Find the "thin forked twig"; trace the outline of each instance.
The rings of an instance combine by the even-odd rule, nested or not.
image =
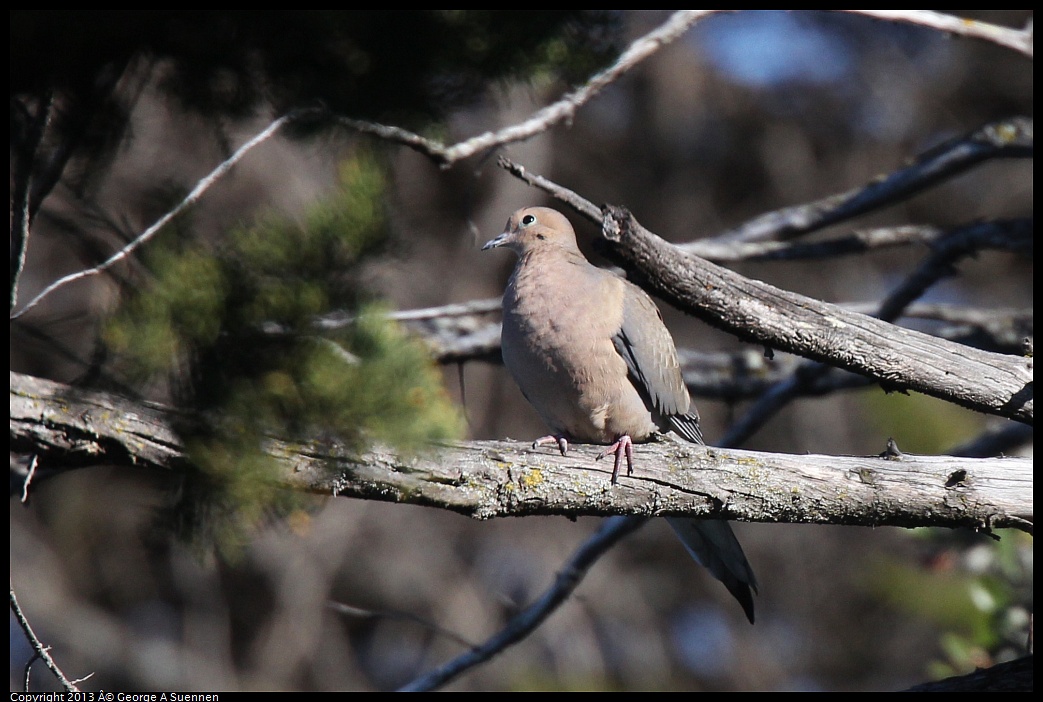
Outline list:
[[[45,664],[52,672],[67,692],[80,692],[74,681],[68,679],[58,666],[49,653],[49,648],[39,640],[20,607],[12,584],[10,584],[10,606],[13,613],[34,651],[34,656],[43,660]],[[28,682],[28,667],[24,677]]]
[[[67,275],[51,284],[38,294],[18,312],[11,314],[11,319],[17,319],[34,307],[49,294],[69,283],[101,273],[126,258],[139,247],[145,243],[178,215],[201,198],[204,193],[218,180],[227,173],[251,150],[268,139],[286,125],[306,113],[312,110],[292,112],[275,120],[259,133],[241,146],[231,156],[198,182],[192,190],[180,203],[157,220],[153,224],[106,260],[96,266]]]

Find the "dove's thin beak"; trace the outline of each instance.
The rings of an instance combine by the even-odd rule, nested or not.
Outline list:
[[[481,249],[483,251],[499,247],[504,245],[508,242],[511,232],[505,231],[495,238],[487,242]]]

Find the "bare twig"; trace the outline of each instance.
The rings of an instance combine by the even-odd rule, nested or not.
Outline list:
[[[10,606],[13,613],[35,653],[52,672],[67,692],[80,692],[73,681],[69,680],[54,661],[49,652],[49,648],[39,640],[20,607],[12,583],[10,583]],[[29,673],[27,668],[25,675],[25,681],[27,685]]]
[[[598,532],[585,542],[559,572],[553,584],[537,601],[514,616],[502,630],[482,644],[404,686],[400,691],[428,691],[437,689],[472,668],[486,661],[529,635],[573,593],[593,564],[606,552],[627,535],[643,525],[646,520],[638,517],[614,517],[605,520]]]
[[[69,283],[101,273],[126,258],[139,247],[150,239],[179,214],[192,205],[218,180],[227,173],[251,150],[268,139],[290,122],[314,111],[304,110],[290,113],[273,121],[263,130],[238,148],[233,154],[197,183],[190,193],[176,206],[165,214],[139,235],[103,262],[94,267],[69,274],[49,285],[19,311],[11,314],[11,319],[17,319],[34,307],[49,294]]]
[[[31,115],[27,109],[23,119],[28,123],[23,136],[19,141],[12,157],[11,171],[12,175],[11,204],[12,221],[11,226],[9,310],[13,310],[17,303],[18,282],[25,263],[32,217],[31,200],[33,167],[53,112],[53,95],[48,95],[36,108],[36,113]]]
[[[404,322],[419,321],[484,314],[500,313],[501,309],[501,299],[497,297],[463,303],[458,303],[442,306],[419,309],[397,311],[390,313],[389,317],[396,321]]]
[[[947,33],[983,40],[1011,49],[1023,54],[1029,58],[1033,58],[1033,33],[1031,19],[1024,29],[1015,29],[988,23],[927,10],[841,10],[880,19],[924,26]]]
[[[393,321],[424,324],[429,323],[437,325],[458,318],[474,318],[500,313],[502,300],[498,297],[459,303],[454,303],[433,307],[389,312],[386,316]],[[342,311],[328,314],[316,320],[315,327],[320,331],[330,331],[342,329],[353,325],[357,319],[357,315]]]
[[[1031,254],[1033,243],[1034,227],[1031,220],[1023,219],[1003,222],[983,222],[953,230],[934,243],[931,254],[881,303],[875,317],[889,322],[897,319],[905,308],[939,280],[952,274],[954,265],[961,259],[985,250],[1004,250]]]
[[[812,260],[862,254],[872,250],[918,245],[932,246],[949,235],[951,230],[940,227],[925,225],[908,225],[857,231],[844,235],[807,243],[798,241],[758,241],[752,242],[722,241],[714,236],[677,245],[681,250],[717,263],[724,263],[753,261]],[[1021,220],[991,220],[987,222],[976,222],[975,226],[987,225],[993,228],[997,236],[1001,236],[1005,229],[1022,227]]]
[[[572,208],[578,213],[595,223],[600,224],[602,217],[602,212],[601,208],[571,190],[560,185],[540,175],[529,172],[525,167],[505,157],[501,156],[496,163],[516,177],[532,186],[541,189]]]
[[[716,242],[745,242],[788,239],[808,233],[906,199],[945,179],[950,178],[987,159],[1005,157],[1027,158],[1033,155],[1033,121],[1022,117],[988,124],[971,133],[939,145],[918,156],[910,165],[863,186],[816,201],[767,213],[715,237]]]
[[[408,612],[389,610],[379,610],[357,607],[330,600],[327,604],[329,608],[343,615],[363,619],[393,619],[412,622],[436,634],[465,647],[474,648],[474,644],[456,633],[440,626],[431,621],[412,613]]]
[[[911,225],[858,231],[845,235],[810,243],[771,240],[750,242],[734,241],[722,241],[713,236],[677,245],[680,249],[718,263],[752,261],[798,260],[829,258],[864,253],[871,250],[912,245],[928,245],[945,234],[945,230],[939,227],[920,225]]]
[[[35,475],[38,464],[38,457],[34,454],[31,459],[26,475],[24,479],[22,488],[21,501],[23,504],[27,504],[29,499],[29,489]]]
[[[400,128],[347,118],[338,118],[338,122],[352,129],[409,147],[427,156],[445,168],[460,160],[499,146],[527,139],[561,122],[570,122],[578,109],[618,78],[663,47],[674,41],[701,19],[724,10],[676,11],[666,22],[632,43],[611,66],[593,76],[580,88],[557,101],[539,110],[520,124],[512,125],[496,132],[485,132],[449,147]]]

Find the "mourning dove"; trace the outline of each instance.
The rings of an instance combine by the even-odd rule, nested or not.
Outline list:
[[[483,250],[507,246],[519,256],[503,297],[502,356],[505,365],[523,393],[553,433],[537,440],[534,446],[553,441],[565,456],[569,441],[609,445],[598,458],[614,454],[613,483],[625,458],[628,476],[633,472],[633,444],[671,430],[692,443],[703,444],[698,415],[682,378],[675,346],[657,307],[645,292],[622,278],[589,264],[578,248],[573,227],[565,216],[550,208],[534,207],[519,209],[509,219],[504,232],[484,245]],[[667,518],[693,557],[719,579],[738,600],[752,624],[754,617],[751,589],[757,591],[756,579],[737,540],[726,521]]]

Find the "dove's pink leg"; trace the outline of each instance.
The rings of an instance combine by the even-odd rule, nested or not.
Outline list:
[[[566,455],[568,448],[568,441],[564,436],[558,435],[548,435],[540,438],[533,442],[532,448],[537,448],[542,445],[553,441],[556,442],[562,456]]]

